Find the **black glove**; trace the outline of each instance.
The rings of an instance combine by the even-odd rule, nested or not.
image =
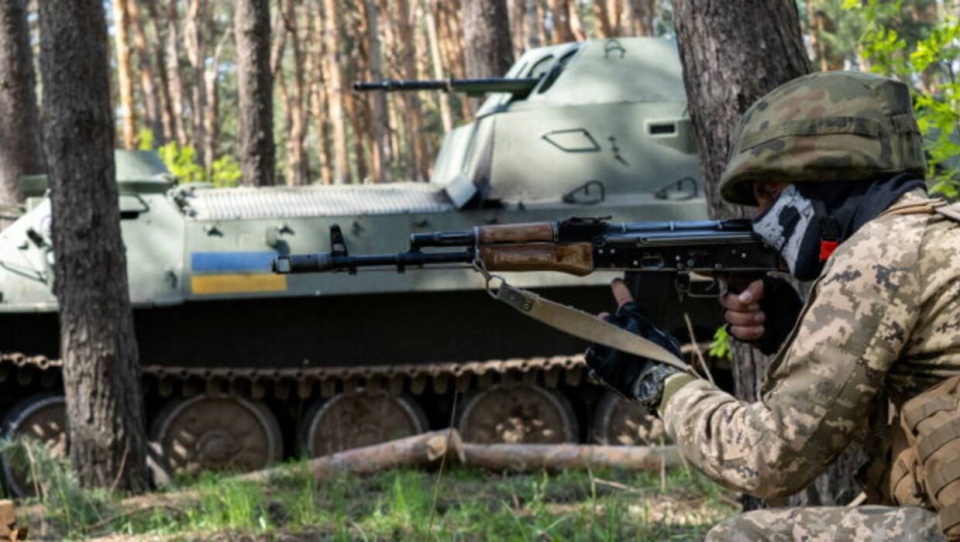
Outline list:
[[[803,302],[796,290],[787,280],[773,276],[765,276],[763,295],[759,303],[761,310],[765,313],[764,334],[753,343],[764,355],[771,355],[776,353],[793,329],[796,323],[803,306]]]
[[[682,372],[678,368],[653,360],[629,354],[598,344],[593,344],[587,350],[585,356],[587,365],[591,368],[591,375],[601,380],[605,385],[626,398],[640,401],[651,412],[655,412],[662,394],[664,381],[671,375]],[[637,311],[635,302],[628,302],[620,307],[614,315],[606,315],[606,321],[649,340],[680,357],[680,344],[674,337],[658,328]]]

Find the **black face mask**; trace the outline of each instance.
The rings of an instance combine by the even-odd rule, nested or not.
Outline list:
[[[801,280],[811,280],[819,275],[822,265],[817,256],[819,249],[820,232],[819,221],[822,216],[823,205],[802,194],[797,185],[789,185],[782,191],[777,199],[767,211],[753,220],[753,231],[770,246],[776,249],[782,256],[792,274]]]
[[[854,234],[861,226],[881,213],[902,195],[911,190],[924,187],[924,183],[905,173],[894,177],[873,182],[845,182],[799,183],[786,188],[771,208],[754,220],[754,230],[771,246],[779,251],[786,261],[793,276],[802,281],[814,280],[821,274],[825,263],[840,244]]]

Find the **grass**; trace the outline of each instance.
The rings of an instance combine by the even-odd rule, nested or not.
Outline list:
[[[38,501],[43,507],[40,513],[30,514],[29,502],[17,506],[20,517],[27,516],[31,539],[86,539],[105,536],[112,540],[284,540],[379,541],[383,540],[466,541],[481,540],[528,541],[701,540],[711,525],[739,511],[732,495],[693,471],[675,470],[663,478],[655,474],[616,471],[496,474],[466,467],[448,468],[441,473],[410,470],[393,470],[370,476],[342,475],[317,483],[302,463],[294,463],[268,484],[243,483],[209,474],[172,489],[191,489],[199,498],[190,506],[165,505],[161,494],[143,510],[123,513],[119,498],[80,489],[62,461],[37,469],[47,489]]]

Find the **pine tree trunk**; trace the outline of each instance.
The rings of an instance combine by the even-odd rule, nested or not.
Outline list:
[[[326,65],[326,84],[328,115],[332,133],[332,164],[333,168],[332,183],[341,184],[349,181],[349,168],[347,150],[346,124],[344,114],[344,97],[342,68],[340,56],[338,13],[338,7],[333,0],[324,0],[324,25],[323,29]]]
[[[243,184],[249,186],[269,186],[275,184],[275,149],[273,132],[272,81],[270,67],[270,23],[269,0],[236,0],[234,24],[237,54],[237,71],[239,102],[239,146],[238,150]]]
[[[27,13],[24,0],[8,0],[0,3],[0,207],[18,205],[22,199],[20,176],[27,174],[43,173],[44,163],[41,145],[34,69],[27,22]],[[4,225],[0,217],[0,228]]]
[[[508,17],[505,0],[463,0],[463,18],[464,42],[470,45],[465,52],[466,77],[473,78],[499,77],[505,74],[513,63],[513,53],[509,27],[503,23]],[[479,106],[480,99],[470,98],[471,106],[474,113]]]
[[[197,160],[203,167],[206,172],[212,170],[212,160],[204,153],[206,143],[205,130],[205,117],[207,93],[205,89],[206,41],[207,37],[201,30],[203,21],[206,17],[206,4],[201,0],[191,0],[184,19],[184,41],[187,58],[191,68],[190,87],[190,107],[192,130],[192,145],[195,151]]]
[[[425,11],[426,14],[424,22],[426,29],[428,45],[430,52],[431,63],[432,67],[432,78],[439,80],[444,79],[446,76],[440,50],[437,27],[436,18],[434,14],[436,10],[436,0],[424,0],[427,4]],[[434,93],[438,104],[443,129],[445,133],[451,131],[453,127],[453,123],[449,93]]]
[[[168,6],[166,46],[165,56],[166,60],[165,68],[169,85],[170,105],[176,142],[183,147],[189,143],[187,131],[184,122],[184,96],[185,92],[183,80],[180,74],[179,50],[181,45],[178,26],[179,20],[178,0],[169,0]]]
[[[717,185],[725,164],[731,133],[741,113],[757,99],[780,84],[810,71],[800,32],[797,10],[793,0],[766,0],[763,7],[745,0],[729,0],[722,9],[717,9],[707,0],[678,0],[673,4],[692,122],[699,146],[706,192],[713,217],[742,217],[745,211],[720,201]]]
[[[556,44],[569,42],[574,40],[569,14],[571,0],[548,0],[548,8],[553,15],[554,27],[552,39],[552,43]]]
[[[127,4],[129,0],[113,0],[114,12],[114,38],[117,54],[116,61],[121,113],[122,117],[122,147],[126,149],[135,149],[137,145],[136,112],[134,101],[133,72],[130,43],[131,27],[131,15]]]
[[[310,90],[311,94],[311,116],[319,121],[317,143],[320,164],[319,171],[321,183],[325,185],[333,184],[334,178],[334,168],[332,126],[327,116],[329,109],[329,92],[328,83],[329,77],[327,59],[327,42],[325,33],[324,0],[318,0],[311,16],[312,26],[312,35],[317,36],[317,53],[311,57],[315,60],[315,75],[312,79]]]
[[[613,36],[613,28],[611,27],[607,4],[606,0],[592,0],[593,9],[594,23],[595,23],[599,37],[605,39]]]
[[[165,25],[161,25],[161,15],[157,9],[155,0],[142,0],[148,14],[147,20],[152,23],[154,40],[150,44],[153,51],[153,58],[155,63],[158,87],[158,100],[160,107],[160,119],[163,137],[154,139],[157,145],[171,141],[176,141],[177,134],[174,116],[174,109],[171,86],[167,71],[166,44],[166,33],[168,29]]]
[[[407,171],[406,180],[413,180],[420,181],[425,180],[427,172],[421,168],[426,151],[424,147],[422,102],[417,93],[403,93],[402,100],[405,120],[404,130],[406,137],[406,146],[408,150]],[[397,31],[402,51],[401,55],[402,77],[409,79],[417,79],[416,59],[424,53],[416,50],[416,41],[414,37],[414,29],[410,4],[408,0],[396,0]],[[512,56],[512,47],[510,43],[506,25],[498,25],[504,27],[505,46]],[[504,17],[506,13],[505,3],[501,0]]]
[[[386,166],[394,161],[389,137],[390,129],[388,118],[388,102],[386,93],[376,92],[361,95],[369,115],[368,124],[370,141],[371,175],[376,182],[391,181],[391,170]],[[364,0],[357,6],[362,9],[364,25],[364,33],[368,48],[366,77],[371,81],[384,81],[383,45],[380,38],[381,32],[380,3],[375,0]],[[383,25],[390,24],[384,20]]]
[[[203,118],[204,134],[203,156],[205,157],[205,169],[208,179],[212,179],[213,171],[213,165],[219,153],[220,129],[219,100],[220,95],[218,83],[222,52],[230,32],[226,32],[220,39],[215,49],[212,58],[207,59],[203,73],[205,96],[205,106]]]
[[[70,457],[83,485],[140,491],[146,488],[145,464],[144,409],[140,389],[138,357],[122,240],[113,155],[115,132],[110,101],[107,31],[103,3],[98,0],[78,0],[71,2],[40,2],[41,60],[45,110],[43,126],[52,196],[52,233],[55,255],[55,292],[60,306],[61,352],[69,427]]]
[[[140,9],[136,1],[128,1],[126,6],[130,9],[131,27],[133,35],[133,43],[137,54],[139,78],[147,120],[147,125],[152,133],[154,146],[162,146],[165,142],[166,135],[162,119],[162,102],[154,80],[162,71],[157,72],[152,65],[149,44]]]

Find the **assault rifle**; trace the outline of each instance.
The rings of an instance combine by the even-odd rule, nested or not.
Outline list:
[[[347,272],[354,274],[362,267],[395,267],[400,274],[409,268],[420,268],[454,264],[473,266],[484,273],[503,271],[555,271],[581,276],[600,270],[678,273],[681,292],[689,283],[690,274],[707,275],[716,279],[734,275],[757,276],[781,269],[780,256],[752,233],[750,220],[687,221],[612,223],[602,218],[585,218],[574,217],[562,221],[503,225],[478,226],[470,230],[411,234],[409,251],[393,254],[371,255],[349,255],[340,228],[336,225],[331,226],[331,252],[300,255],[281,255],[274,260],[274,271],[278,273]],[[703,295],[716,295],[720,290],[714,282]]]

